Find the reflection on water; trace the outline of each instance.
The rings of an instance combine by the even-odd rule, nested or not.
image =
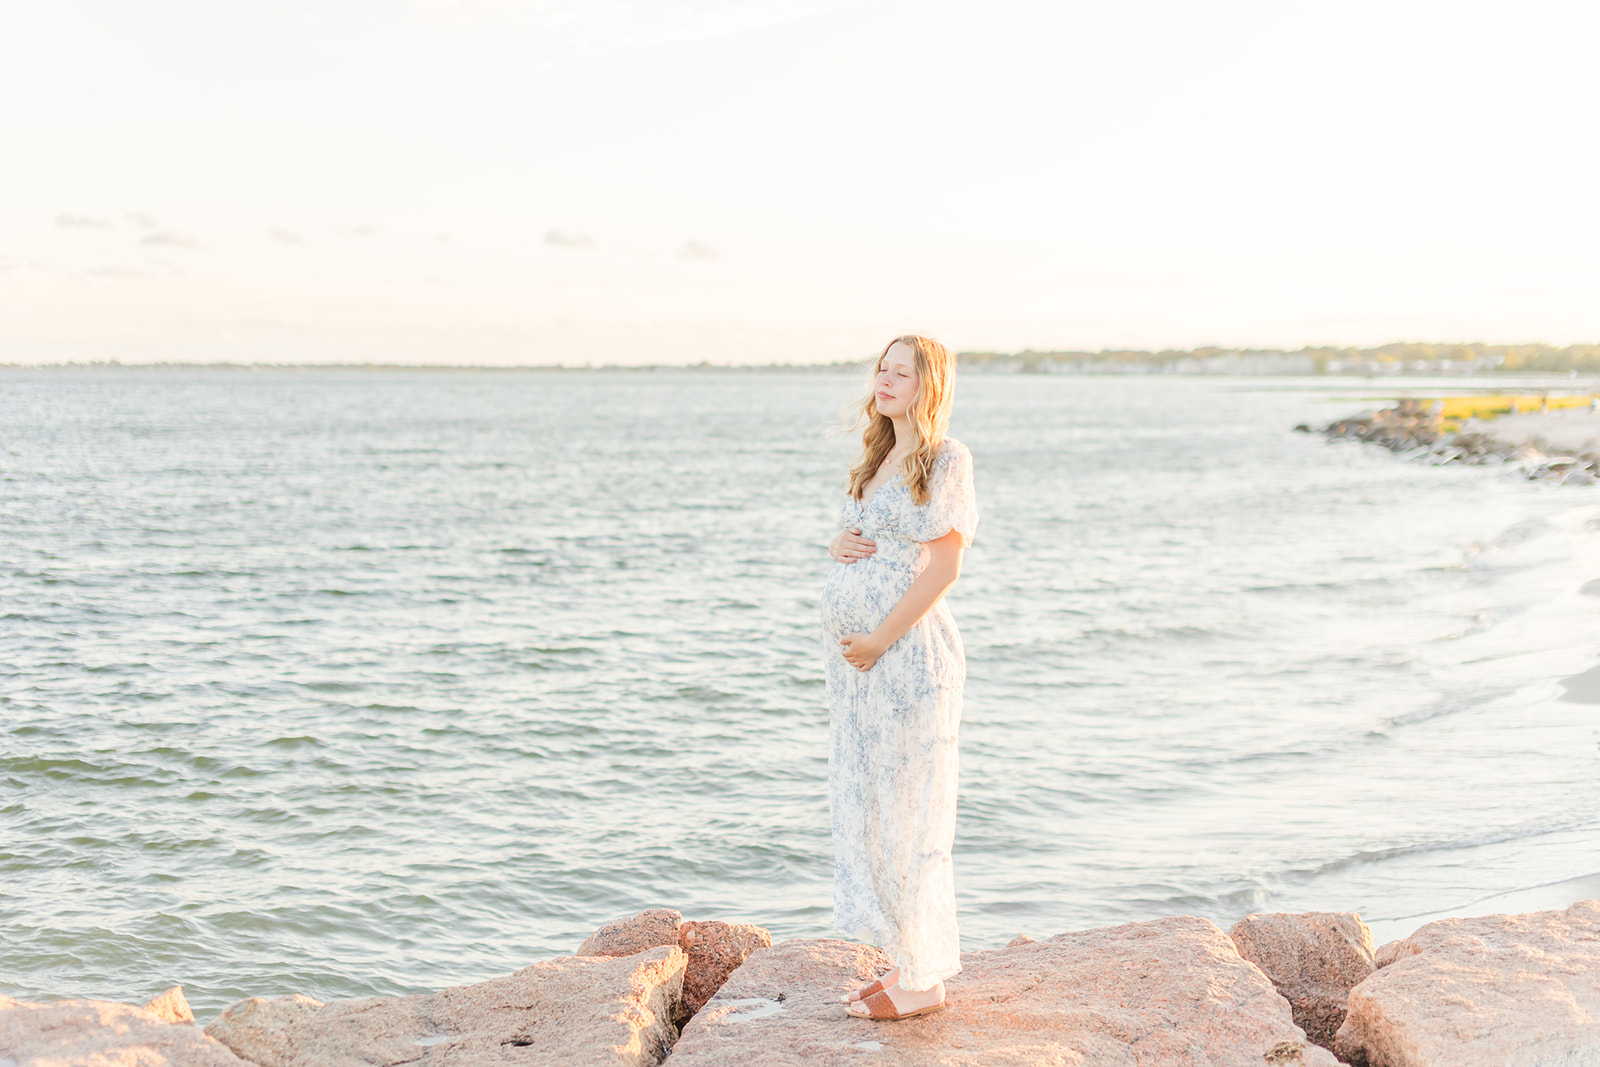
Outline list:
[[[651,905],[768,926],[777,937],[833,934],[818,599],[849,438],[824,436],[858,381],[828,374],[12,371],[4,378],[0,694],[0,966],[8,993],[141,998],[179,980],[202,1015],[240,996],[304,992],[321,998],[434,989],[570,952],[599,921]],[[956,878],[967,949],[1089,925],[1184,912],[1228,921],[1252,909],[1350,909],[1394,919],[1593,870],[1600,812],[1593,705],[1560,700],[1559,680],[1590,668],[1600,625],[1581,585],[1597,577],[1593,495],[1524,484],[1503,470],[1432,468],[1286,431],[1361,405],[1321,400],[1310,384],[989,377],[963,379],[952,431],[974,451],[982,523],[951,601],[969,656]]]

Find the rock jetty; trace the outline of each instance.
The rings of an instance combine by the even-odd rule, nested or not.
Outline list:
[[[1171,918],[1054,936],[1012,948],[963,954],[961,973],[946,981],[946,1008],[930,1015],[892,1024],[845,1017],[838,997],[887,969],[890,962],[870,946],[825,939],[793,939],[752,955],[684,1030],[668,1061],[671,1067],[711,1067],[756,1062],[772,1067],[861,1064],[939,1067],[1032,1067],[1039,1064],[1147,1064],[1165,1067],[1260,1067],[1275,1050],[1282,1064],[1334,1067],[1333,1055],[1307,1042],[1285,1002],[1258,968],[1242,959],[1223,930],[1201,918]]]
[[[1600,902],[1586,900],[1564,910],[1436,921],[1378,952],[1379,969],[1350,991],[1348,1013],[1337,1034],[1335,1049],[1340,1058],[1358,1067],[1446,1067],[1450,1065],[1562,1065],[1566,1067],[1600,1064]]]
[[[244,1060],[193,1024],[193,1016],[178,1018],[165,1001],[175,992],[171,990],[142,1007],[106,1001],[68,999],[41,1003],[20,1002],[0,995],[0,1062],[24,1067],[66,1067],[70,1065],[94,1065],[98,1067],[157,1067],[166,1063],[178,1067],[250,1067]],[[182,1001],[181,989],[177,989],[176,1000]]]
[[[1241,956],[1261,969],[1279,993],[1289,1002],[1294,1022],[1306,1032],[1308,1040],[1328,1050],[1335,1049],[1335,1036],[1346,1017],[1348,992],[1376,969],[1371,931],[1355,913],[1316,913],[1251,915],[1235,924],[1229,933]]]
[[[609,1067],[653,1067],[664,1059],[678,1034],[670,1019],[680,997],[687,957],[674,946],[658,946],[624,957],[568,957],[538,963],[507,976],[430,995],[373,998],[325,1004],[306,996],[244,1000],[225,1010],[205,1031],[241,1058],[264,1067],[330,1067],[334,1065],[481,1064],[512,1062],[529,1065],[605,1064]]]
[[[1355,913],[1251,914],[1226,933],[1205,919],[1180,917],[1014,940],[1004,948],[964,954],[942,1011],[895,1023],[849,1018],[839,998],[887,969],[889,962],[876,948],[842,940],[803,938],[777,942],[757,925],[685,920],[665,907],[606,923],[571,956],[536,963],[509,975],[432,994],[324,1003],[304,995],[240,1000],[200,1030],[177,987],[142,1006],[85,1000],[26,1003],[0,997],[0,1063],[8,1067],[359,1067],[595,1064],[692,1067],[837,1065],[959,1067],[1294,1067],[1502,1067],[1600,1064],[1600,902],[1588,901],[1564,910],[1439,921],[1373,952],[1371,932]]]
[[[1388,408],[1364,412],[1328,423],[1321,431],[1329,439],[1352,439],[1380,446],[1408,458],[1434,464],[1518,464],[1528,479],[1585,485],[1600,481],[1600,446],[1592,444],[1577,448],[1558,448],[1536,434],[1517,441],[1496,436],[1489,428],[1449,429],[1439,404],[1406,399]],[[1302,423],[1294,429],[1311,433],[1311,426]]]
[[[711,921],[684,921],[680,912],[672,909],[653,909],[608,923],[594,932],[576,951],[579,956],[627,956],[652,946],[678,945],[687,957],[681,997],[674,1011],[673,1022],[680,1029],[720,988],[732,972],[757,949],[771,946],[770,933],[759,926]]]

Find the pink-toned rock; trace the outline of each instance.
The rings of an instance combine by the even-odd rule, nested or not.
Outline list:
[[[1223,930],[1199,918],[1174,918],[1064,934],[1011,948],[966,954],[961,973],[946,981],[947,1003],[942,1011],[896,1023],[850,1018],[838,998],[889,968],[889,962],[876,948],[837,940],[795,939],[755,951],[684,1029],[668,1067],[859,1065],[935,1067],[1100,1067],[1113,1064],[1128,1067],[1336,1067],[1328,1051],[1306,1043],[1286,1004],[1258,969],[1242,959]]]
[[[434,994],[323,1003],[304,996],[242,1000],[226,1010],[205,1030],[242,1057],[264,1067],[370,1067],[414,1062],[420,1067],[516,1064],[525,1067],[568,1067],[573,1064],[653,1067],[661,1061],[677,1036],[671,1018],[680,995],[686,956],[675,946],[659,946],[628,957],[567,957],[537,963],[511,975]]]
[[[1600,901],[1582,901],[1565,910],[1444,920],[1428,924],[1384,954],[1393,960],[1350,991],[1346,1021],[1337,1034],[1336,1052],[1349,1063],[1371,1067],[1464,1067],[1478,1064],[1513,1067],[1600,1065]]]
[[[771,946],[769,931],[759,926],[712,921],[684,921],[679,911],[661,908],[614,920],[598,928],[579,948],[578,956],[623,956],[661,945],[678,945],[688,957],[682,996],[673,1023],[680,1028],[717,990],[727,978],[755,949]]]
[[[42,1003],[21,1002],[0,996],[0,1061],[20,1067],[63,1067],[67,1065],[92,1065],[96,1067],[249,1067],[224,1046],[191,1025],[175,1025],[154,1011],[128,1004],[89,1000],[65,1000]]]
[[[171,1023],[195,1024],[195,1018],[183,992],[181,985],[174,985],[145,1004],[144,1009]]]
[[[1370,975],[1375,968],[1371,931],[1356,913],[1311,912],[1248,915],[1233,926],[1229,934],[1242,957],[1260,967],[1280,994],[1288,1000],[1295,1023],[1305,1030],[1309,1041],[1332,1051],[1336,1032],[1344,1020],[1349,990]]]
[[[755,950],[771,946],[771,936],[765,928],[749,924],[731,924],[719,921],[686,921],[681,924],[678,943],[688,958],[683,987],[683,997],[675,1021],[680,1027],[714,995],[727,979]]]
[[[683,920],[680,912],[672,909],[658,908],[608,922],[600,927],[584,941],[575,954],[579,956],[629,956],[649,948],[679,944],[679,935]]]
[[[1378,948],[1375,954],[1375,965],[1380,968],[1388,966],[1398,959],[1416,954],[1420,949],[1412,945],[1408,939],[1400,939],[1388,943]]]
[[[1024,934],[1019,934],[1006,944],[1005,948],[1013,948],[1028,944],[1035,943],[1036,939]]]

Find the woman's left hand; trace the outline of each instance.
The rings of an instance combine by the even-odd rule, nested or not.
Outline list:
[[[847,662],[862,672],[869,671],[886,649],[879,645],[872,635],[853,633],[841,638],[842,653]]]

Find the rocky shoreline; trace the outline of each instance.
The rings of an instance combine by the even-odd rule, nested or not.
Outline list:
[[[1518,464],[1528,479],[1589,486],[1600,480],[1600,418],[1592,428],[1573,433],[1571,423],[1561,423],[1554,414],[1546,420],[1556,443],[1539,433],[1540,419],[1511,433],[1500,433],[1494,423],[1474,420],[1458,427],[1445,419],[1442,403],[1401,399],[1390,407],[1333,421],[1319,431],[1329,439],[1352,439],[1378,445],[1408,458],[1435,464]],[[1308,424],[1295,426],[1297,432],[1313,432]]]
[[[177,986],[142,1006],[84,999],[29,1003],[0,997],[0,1063],[8,1067],[329,1067],[607,1064],[622,1067],[752,1067],[758,1065],[1138,1065],[1142,1067],[1334,1067],[1523,1067],[1600,1064],[1600,901],[1582,901],[1564,910],[1439,920],[1375,950],[1370,930],[1354,912],[1249,915],[1227,932],[1203,918],[1177,917],[1015,940],[1002,949],[965,953],[941,1011],[895,1023],[847,1017],[840,998],[890,966],[876,948],[842,940],[803,938],[774,942],[760,926],[685,920],[675,909],[655,909],[607,923],[567,957],[543,961],[506,976],[430,994],[324,1003],[303,995],[239,1000],[201,1030]]]

